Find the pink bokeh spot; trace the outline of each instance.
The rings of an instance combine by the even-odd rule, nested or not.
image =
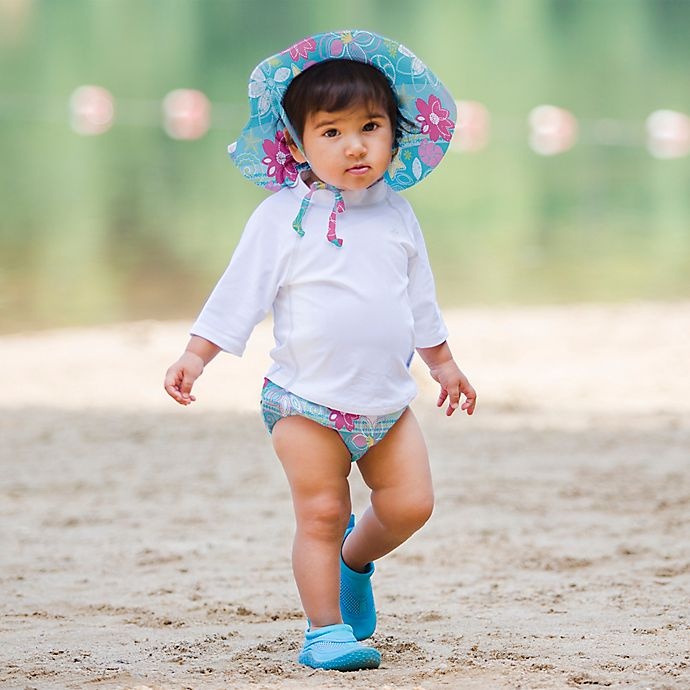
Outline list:
[[[296,163],[286,143],[284,133],[279,130],[274,141],[267,139],[263,141],[263,149],[267,156],[263,158],[262,163],[267,166],[266,176],[275,178],[276,183],[280,185],[284,184],[286,178],[293,181],[297,178],[297,172]]]
[[[473,152],[481,150],[488,145],[490,134],[490,115],[485,105],[475,101],[457,101],[458,121],[453,137],[452,144],[456,150],[461,151]]]
[[[113,95],[103,87],[88,85],[77,88],[73,93],[70,100],[71,122],[73,129],[78,133],[84,135],[97,135],[107,132],[113,124],[115,111]]]
[[[421,125],[421,132],[428,135],[431,141],[435,142],[440,138],[446,141],[450,141],[454,126],[454,122],[448,118],[449,111],[443,108],[439,98],[431,94],[429,98],[428,103],[420,98],[416,100],[416,106],[420,114],[416,119]]]
[[[533,150],[541,155],[550,156],[565,152],[574,146],[577,136],[577,121],[573,114],[566,110],[552,105],[541,105],[536,107],[530,112],[529,121],[531,130],[530,139],[530,145]]]
[[[198,139],[205,135],[210,126],[211,104],[205,94],[197,90],[191,89],[177,89],[167,94],[163,102],[164,122],[165,129],[170,137],[180,140],[193,140]]]

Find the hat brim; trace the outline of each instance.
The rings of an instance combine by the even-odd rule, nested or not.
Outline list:
[[[246,178],[259,185],[273,191],[296,184],[298,171],[284,138],[284,129],[288,129],[295,140],[300,141],[282,107],[282,99],[293,79],[314,64],[332,59],[348,59],[366,63],[380,70],[387,78],[397,98],[401,114],[410,125],[398,138],[397,151],[384,177],[387,183],[396,191],[407,189],[423,179],[439,164],[449,147],[456,121],[456,107],[452,96],[430,69],[409,50],[399,43],[374,33],[360,30],[325,33],[306,38],[261,62],[252,72],[249,83],[250,118],[237,141],[228,148],[231,158]]]

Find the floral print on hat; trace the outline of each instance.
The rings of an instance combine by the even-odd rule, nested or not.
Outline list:
[[[262,159],[262,163],[267,166],[266,172],[267,176],[274,177],[276,183],[283,185],[286,179],[293,181],[297,179],[297,164],[290,151],[286,141],[283,131],[278,131],[274,141],[266,139],[263,143],[263,149],[267,156]]]
[[[437,97],[433,95],[429,97],[428,103],[421,99],[417,99],[416,106],[420,114],[417,116],[416,120],[421,123],[421,132],[428,135],[431,142],[436,142],[440,138],[446,141],[450,141],[454,126],[454,122],[448,118],[449,111],[443,108],[440,101]]]
[[[418,129],[403,132],[398,142],[398,149],[385,175],[386,182],[396,191],[407,189],[426,177],[440,162],[447,150],[455,127],[456,107],[451,94],[421,60],[403,45],[372,32],[356,30],[323,33],[302,39],[283,51],[264,60],[252,71],[249,84],[250,118],[236,143],[229,147],[230,156],[246,177],[257,184],[273,191],[296,184],[298,170],[284,140],[283,132],[287,127],[296,141],[300,141],[282,107],[282,99],[293,79],[314,64],[333,59],[349,59],[372,65],[386,76],[397,97],[402,115]]]

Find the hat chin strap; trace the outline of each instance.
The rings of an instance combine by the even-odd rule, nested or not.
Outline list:
[[[325,190],[331,191],[334,195],[334,201],[329,218],[327,236],[328,241],[338,248],[342,247],[343,240],[336,235],[336,226],[337,214],[345,212],[345,205],[341,190],[320,180],[315,180],[309,186],[309,190],[302,200],[301,206],[292,224],[293,229],[300,237],[304,236],[303,221],[305,215],[310,206],[314,191]],[[282,122],[289,133],[292,140],[306,160],[301,163],[296,163],[296,168],[299,175],[304,172],[312,170],[300,139],[281,105],[279,105]]]
[[[306,159],[306,156],[301,139],[292,125],[285,111],[279,102],[277,106],[279,117],[277,124],[277,129],[286,129],[289,134],[292,141]]]
[[[296,163],[296,169],[299,175],[300,173],[307,172],[312,170],[312,169],[309,163],[305,160],[304,162],[300,163]]]
[[[301,238],[305,233],[303,226],[303,219],[311,203],[314,192],[320,190],[327,190],[333,192],[334,196],[334,201],[329,218],[327,236],[328,241],[338,248],[342,246],[343,240],[336,235],[336,224],[337,214],[345,212],[345,205],[341,190],[334,186],[325,183],[317,179],[309,185],[309,191],[304,197],[297,215],[292,224],[293,228]]]

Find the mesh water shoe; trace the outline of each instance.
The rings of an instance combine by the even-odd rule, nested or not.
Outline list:
[[[372,636],[375,630],[377,621],[371,579],[375,569],[373,563],[368,563],[365,572],[358,572],[353,570],[346,565],[341,556],[340,567],[340,608],[343,622],[352,627],[354,635],[357,640],[364,640]],[[351,515],[343,542],[354,527],[355,521],[354,515]]]
[[[356,640],[351,627],[345,624],[335,624],[312,631],[308,630],[305,634],[305,642],[298,659],[299,663],[317,669],[345,671],[354,671],[379,668],[381,658],[380,653],[375,649],[363,645]]]

